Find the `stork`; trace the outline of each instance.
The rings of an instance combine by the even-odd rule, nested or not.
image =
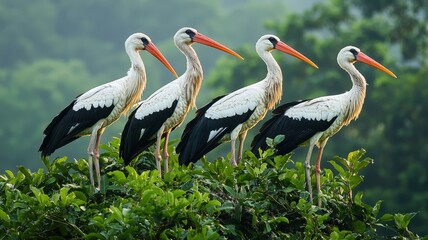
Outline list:
[[[251,145],[253,154],[259,155],[259,149],[266,150],[268,147],[266,143],[266,138],[274,138],[278,135],[284,135],[284,140],[276,145],[277,154],[282,155],[290,152],[301,145],[309,144],[309,148],[305,162],[307,187],[310,194],[310,201],[313,202],[310,173],[310,161],[312,152],[315,145],[319,148],[315,169],[318,195],[321,193],[320,182],[320,163],[324,148],[329,138],[339,131],[342,127],[347,125],[353,120],[357,118],[361,111],[364,102],[366,91],[366,81],[363,75],[355,68],[354,64],[356,61],[364,63],[383,71],[395,78],[397,77],[389,70],[362,52],[357,47],[351,46],[346,46],[338,53],[337,60],[340,67],[350,75],[353,85],[350,91],[341,94],[329,96],[325,96],[309,100],[297,101],[285,104],[280,106],[273,111],[273,117],[262,126],[259,133],[254,138]],[[321,199],[318,197],[318,205],[321,206]]]
[[[231,141],[231,164],[237,167],[235,148],[236,140],[239,139],[238,162],[242,159],[243,144],[248,131],[258,123],[265,115],[268,110],[273,108],[275,104],[279,101],[282,95],[282,75],[281,68],[275,60],[271,53],[275,49],[300,59],[317,68],[315,64],[307,58],[289,46],[284,43],[277,37],[273,35],[264,35],[256,42],[256,50],[258,54],[267,65],[267,75],[265,79],[224,96],[217,97],[204,107],[198,110],[195,118],[188,123],[182,135],[181,140],[176,149],[177,153],[180,153],[179,158],[180,164],[188,164],[196,161],[223,142]]]
[[[174,37],[174,42],[178,49],[186,56],[187,64],[187,68],[183,75],[159,89],[145,100],[140,103],[137,109],[132,112],[126,124],[121,136],[120,155],[124,160],[125,164],[127,164],[140,153],[156,142],[155,147],[155,156],[157,168],[161,177],[161,161],[164,160],[164,171],[168,173],[168,159],[169,155],[167,150],[169,134],[183,122],[191,107],[195,107],[195,99],[200,89],[203,78],[203,72],[201,64],[195,51],[192,47],[192,43],[200,43],[220,50],[242,59],[241,56],[230,49],[189,27],[184,27],[177,31]],[[160,150],[162,137],[164,137],[163,151],[161,156]]]
[[[125,43],[125,49],[130,59],[132,65],[126,76],[111,82],[96,87],[80,95],[74,100],[54,118],[44,131],[45,136],[40,148],[42,158],[49,156],[57,149],[67,144],[84,135],[91,135],[87,151],[89,156],[88,160],[90,181],[96,191],[100,190],[101,183],[99,161],[99,148],[100,138],[106,127],[116,121],[120,116],[128,111],[134,104],[138,102],[146,84],[146,76],[144,64],[138,52],[145,49],[162,63],[176,76],[176,72],[162,54],[152,42],[148,36],[142,33],[134,33],[128,37]],[[95,188],[93,172],[93,161],[95,165],[98,187]]]

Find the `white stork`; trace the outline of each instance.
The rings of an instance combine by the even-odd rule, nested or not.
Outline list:
[[[159,89],[145,100],[140,102],[139,106],[131,114],[122,133],[120,148],[120,155],[124,160],[125,164],[129,164],[130,161],[143,151],[156,142],[154,155],[156,159],[157,168],[161,177],[161,161],[164,160],[164,171],[168,173],[168,159],[169,155],[167,150],[169,134],[183,122],[191,107],[195,107],[195,103],[196,97],[200,89],[203,76],[203,72],[201,64],[195,51],[191,45],[194,43],[199,43],[216,48],[239,58],[243,59],[239,54],[200,33],[198,33],[196,29],[185,27],[177,31],[174,37],[174,42],[178,49],[186,56],[187,64],[187,68],[183,75]],[[165,139],[163,148],[162,157],[160,152],[162,136]]]
[[[318,194],[321,192],[320,185],[320,163],[323,151],[328,139],[340,130],[343,126],[347,125],[353,120],[357,118],[361,111],[364,102],[366,91],[366,82],[364,76],[355,68],[354,63],[357,61],[362,62],[379,69],[396,78],[396,76],[389,70],[363,53],[358,48],[351,46],[347,46],[338,53],[337,60],[340,67],[350,74],[353,85],[351,90],[342,94],[322,97],[309,100],[298,101],[284,104],[280,106],[273,111],[273,117],[262,126],[259,133],[255,137],[252,142],[252,150],[257,156],[259,153],[259,149],[266,150],[268,147],[266,143],[267,138],[274,138],[278,135],[284,135],[285,139],[276,146],[277,154],[281,155],[286,154],[298,147],[309,143],[309,149],[305,162],[307,187],[310,194],[310,201],[313,202],[310,175],[310,161],[312,152],[315,145],[319,148],[315,169]],[[321,199],[318,197],[318,205],[321,206]]]
[[[95,187],[93,172],[93,160],[95,164],[98,186],[96,190],[100,189],[99,148],[100,138],[106,127],[116,121],[120,116],[128,111],[140,98],[146,84],[146,76],[144,64],[139,54],[139,50],[146,50],[159,60],[176,76],[176,72],[153,43],[147,35],[140,33],[134,33],[125,40],[125,49],[130,59],[132,65],[126,76],[116,80],[94,88],[80,95],[54,118],[44,131],[45,136],[39,150],[43,158],[50,155],[57,149],[69,143],[82,136],[87,135],[91,136],[87,151],[89,155],[89,172],[91,184]]]
[[[313,62],[295,50],[284,43],[277,37],[273,35],[264,35],[256,42],[256,50],[258,54],[267,65],[267,75],[265,79],[224,96],[218,97],[202,108],[198,110],[195,118],[187,124],[176,150],[179,154],[179,162],[182,164],[188,164],[196,161],[223,142],[231,141],[231,164],[236,167],[235,144],[238,137],[240,141],[238,152],[238,161],[241,160],[244,141],[248,130],[255,126],[265,115],[268,110],[273,108],[275,104],[279,101],[282,95],[282,75],[281,68],[275,60],[271,53],[275,49],[298,58],[317,68]]]

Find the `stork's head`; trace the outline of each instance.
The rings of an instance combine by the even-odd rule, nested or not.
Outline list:
[[[145,50],[146,46],[150,45],[152,42],[150,38],[146,35],[142,33],[135,33],[131,35],[130,35],[125,42],[125,48],[130,48],[137,51],[144,50]]]
[[[287,54],[288,54],[301,60],[318,69],[317,65],[310,60],[302,54],[297,51],[280,40],[277,36],[269,34],[265,35],[264,35],[257,41],[256,46],[256,50],[259,54],[260,55],[264,52],[270,52],[276,49]]]
[[[177,47],[178,47],[183,44],[190,45],[194,43],[198,43],[212,47],[230,54],[238,58],[243,59],[240,55],[235,52],[227,47],[204,35],[200,33],[198,33],[196,29],[188,27],[184,27],[177,31],[175,35],[174,36],[174,41]]]
[[[356,62],[356,61],[364,63],[376,68],[390,75],[395,78],[397,78],[397,76],[388,69],[362,52],[359,48],[352,46],[347,46],[343,48],[342,48],[338,54],[337,59],[339,66],[345,69],[347,64],[352,64]]]
[[[128,51],[132,50],[133,51],[137,51],[146,50],[155,57],[163,64],[165,65],[165,67],[173,73],[173,75],[177,77],[178,75],[163,55],[154,44],[148,36],[142,33],[135,33],[131,35],[130,35],[125,42],[125,49]]]
[[[265,35],[264,35],[257,41],[256,46],[257,51],[259,49],[263,51],[267,51],[269,52],[274,50],[275,49],[278,42],[281,42],[279,38],[277,36],[269,34]]]

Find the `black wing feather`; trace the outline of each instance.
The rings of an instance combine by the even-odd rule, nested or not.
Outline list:
[[[179,163],[187,165],[191,162],[196,162],[207,153],[219,145],[224,135],[229,133],[239,125],[247,120],[251,116],[255,109],[251,109],[243,114],[219,119],[214,119],[206,118],[205,115],[206,111],[217,101],[224,96],[217,98],[202,108],[198,110],[196,117],[192,121],[187,124],[182,136],[181,140],[176,149],[176,152],[179,153]],[[209,142],[208,139],[211,131],[221,129]]]
[[[143,151],[153,144],[156,140],[157,133],[162,126],[168,118],[172,116],[178,103],[178,100],[175,100],[172,104],[172,106],[144,117],[143,119],[139,119],[135,118],[135,113],[137,112],[138,108],[132,112],[126,124],[121,137],[121,142],[119,151],[120,155],[123,159],[125,164],[129,164],[131,160],[137,156]],[[144,134],[140,137],[141,129],[145,129]]]
[[[308,100],[291,102],[280,106],[273,111],[274,114],[272,118],[267,121],[261,128],[258,134],[254,138],[251,144],[252,149],[251,150],[254,154],[258,155],[258,149],[266,150],[268,147],[265,140],[268,138],[274,139],[277,135],[284,135],[285,139],[276,146],[277,154],[282,155],[289,153],[300,145],[308,140],[317,133],[324,131],[329,128],[336,118],[336,116],[329,121],[308,120],[304,118],[297,120],[284,115],[287,110],[296,105]]]
[[[74,100],[71,104],[61,111],[50,123],[43,132],[45,136],[43,141],[39,149],[41,152],[41,156],[44,157],[51,155],[55,150],[73,141],[81,136],[80,133],[85,130],[91,127],[101,119],[106,118],[112,111],[114,107],[113,103],[110,107],[92,107],[88,110],[83,108],[76,111],[72,109],[77,100]]]

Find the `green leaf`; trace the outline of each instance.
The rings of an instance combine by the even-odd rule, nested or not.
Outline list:
[[[355,232],[360,233],[364,233],[366,231],[366,227],[365,223],[359,220],[358,220],[354,222],[353,223],[353,228]]]
[[[238,195],[236,191],[231,187],[226,185],[223,186],[226,191],[233,197],[238,197]]]
[[[279,135],[275,136],[275,137],[273,141],[273,145],[276,146],[280,143],[285,139],[285,136],[283,135]]]
[[[348,170],[350,169],[350,164],[348,160],[344,158],[336,156],[332,159],[336,162],[339,162],[344,167]]]
[[[363,180],[363,178],[362,177],[357,175],[354,175],[350,177],[349,182],[351,190],[353,189],[360,184]]]
[[[337,163],[333,161],[329,161],[329,162],[336,170],[337,172],[338,170],[339,174],[345,177],[348,175],[342,167],[337,164]]]
[[[362,192],[359,192],[355,195],[354,200],[355,204],[359,206],[362,206],[363,204],[361,198],[362,200],[363,194]]]
[[[0,208],[0,219],[8,223],[10,223],[10,219],[9,215]]]
[[[121,210],[120,211],[117,207],[113,206],[110,206],[109,210],[112,214],[114,218],[115,219],[120,222],[123,222],[123,216]]]
[[[117,182],[118,181],[120,183],[125,183],[126,178],[125,174],[122,171],[116,170],[115,171],[109,172],[108,173],[109,176],[113,176]]]
[[[217,208],[221,211],[224,210],[230,210],[235,209],[235,207],[232,202],[228,201],[227,201],[223,203],[221,207]]]
[[[376,217],[378,214],[380,210],[381,205],[383,201],[381,200],[379,200],[375,205],[373,208],[372,215]]]
[[[30,172],[27,170],[29,169],[27,169],[22,166],[18,166],[19,171],[23,173],[28,180],[31,181],[32,177]]]
[[[362,156],[366,154],[366,151],[364,149],[360,149],[349,153],[348,156],[348,161],[353,165],[360,160]]]
[[[289,223],[289,219],[285,217],[275,217],[268,222],[273,223],[282,223],[280,222],[284,223],[288,223],[287,224]]]
[[[274,142],[275,141],[271,138],[267,137],[266,139],[266,143],[269,148],[274,148],[275,147]]]
[[[358,171],[366,167],[370,164],[373,164],[373,159],[367,158],[365,158],[365,159],[361,161],[356,163],[353,170]]]
[[[387,214],[389,213],[385,214],[378,220],[383,221],[393,221],[394,219],[394,215],[392,214]]]

